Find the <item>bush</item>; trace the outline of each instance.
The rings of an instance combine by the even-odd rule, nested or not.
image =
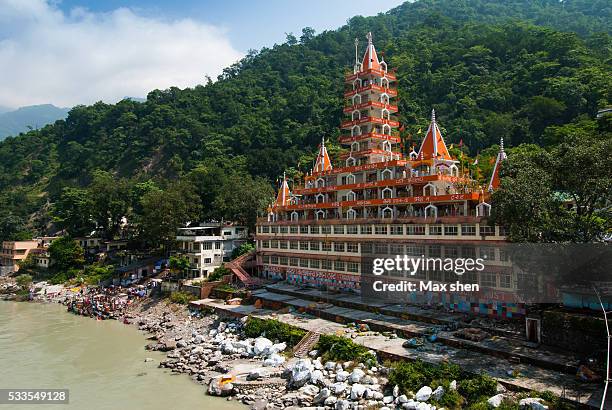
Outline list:
[[[217,290],[228,292],[237,292],[237,289],[231,285],[229,284],[224,283],[217,286],[214,288]]]
[[[496,394],[497,388],[497,381],[486,375],[478,375],[471,378],[460,381],[458,385],[458,391],[463,396],[471,403],[476,403],[481,399],[490,397]]]
[[[435,381],[438,385],[442,385],[447,391],[450,381],[462,378],[459,366],[453,364],[445,363],[438,365],[429,364],[421,361],[410,362],[406,361],[402,361],[391,364],[391,371],[389,377],[389,383],[393,385],[398,385],[404,394],[410,391],[414,392],[426,385],[433,385]]]
[[[27,274],[22,274],[16,277],[16,282],[22,289],[26,289],[27,290],[31,284],[33,279],[31,275]]]
[[[223,276],[231,274],[231,271],[225,267],[221,266],[217,268],[207,277],[209,278],[205,279],[209,282],[220,281],[223,277]]]
[[[332,335],[321,335],[316,348],[324,356],[324,360],[341,361],[355,361],[364,363],[373,364],[376,362],[376,357],[371,353],[370,353],[368,348],[354,342],[348,338]]]
[[[189,303],[189,302],[197,299],[196,296],[188,292],[177,291],[171,293],[170,298],[171,302],[184,305]]]
[[[253,317],[249,317],[244,328],[244,332],[247,337],[255,338],[261,336],[267,337],[268,339],[275,340],[286,343],[289,348],[291,348],[297,344],[305,335],[306,331],[281,322],[273,319],[265,320]]]

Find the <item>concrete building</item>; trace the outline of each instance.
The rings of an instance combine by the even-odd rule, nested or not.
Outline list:
[[[36,249],[39,245],[38,240],[29,240],[27,241],[8,241],[2,242],[2,247],[0,250],[0,274],[7,274],[15,272],[18,270],[18,262],[26,259],[32,250]]]
[[[338,141],[349,148],[334,165],[322,140],[314,167],[290,189],[284,176],[276,200],[269,208],[267,217],[258,219],[256,237],[258,270],[264,278],[285,281],[295,285],[357,292],[361,292],[361,275],[370,271],[362,265],[362,257],[373,253],[435,257],[473,257],[492,252],[497,254],[487,256],[490,263],[504,265],[505,256],[494,250],[493,245],[505,242],[505,228],[489,223],[491,193],[500,185],[499,172],[506,157],[502,140],[489,184],[482,185],[463,170],[459,158],[453,157],[445,142],[434,111],[418,152],[415,146],[406,157],[400,148],[399,122],[395,115],[399,108],[393,101],[397,94],[395,73],[388,71],[384,59],[379,59],[369,34],[368,45],[362,60],[358,59],[356,49],[354,70],[345,77],[345,119],[341,124],[342,133]],[[490,315],[524,313],[522,306],[507,305],[503,299],[493,306],[489,300],[470,300],[458,299],[444,303],[455,310],[472,311],[483,309]],[[474,278],[475,282],[511,293],[514,280],[508,273],[497,273]],[[425,272],[427,280],[442,281],[445,277],[441,271]]]
[[[188,276],[191,278],[201,278],[206,277],[224,262],[230,261],[232,251],[247,241],[248,235],[247,227],[213,222],[214,223],[206,223],[196,227],[181,228],[176,238],[178,245],[177,254],[186,256],[189,259],[191,266]]]

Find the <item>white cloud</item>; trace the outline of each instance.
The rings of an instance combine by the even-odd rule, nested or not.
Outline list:
[[[15,107],[43,103],[52,103],[59,106],[69,106],[101,100],[114,102],[125,96],[144,97],[150,90],[177,86],[182,88],[203,83],[205,74],[215,78],[223,68],[238,60],[243,55],[233,48],[222,29],[189,19],[169,21],[140,16],[128,9],[121,8],[109,13],[93,13],[83,9],[74,9],[68,15],[46,0],[0,0],[0,105]]]

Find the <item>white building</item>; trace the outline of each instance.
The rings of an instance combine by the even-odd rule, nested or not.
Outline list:
[[[229,224],[215,223],[206,223],[196,227],[180,228],[177,236],[178,248],[177,253],[186,256],[191,264],[190,273],[190,278],[206,277],[224,262],[230,261],[232,251],[247,241],[248,235],[248,231],[246,227]]]

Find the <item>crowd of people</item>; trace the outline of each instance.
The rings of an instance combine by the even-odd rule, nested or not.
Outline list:
[[[136,300],[146,297],[155,288],[155,283],[125,288],[121,286],[117,286],[86,288],[81,288],[77,293],[67,297],[64,301],[68,311],[85,316],[94,317],[99,320],[110,319],[116,319],[124,317],[126,307]]]

